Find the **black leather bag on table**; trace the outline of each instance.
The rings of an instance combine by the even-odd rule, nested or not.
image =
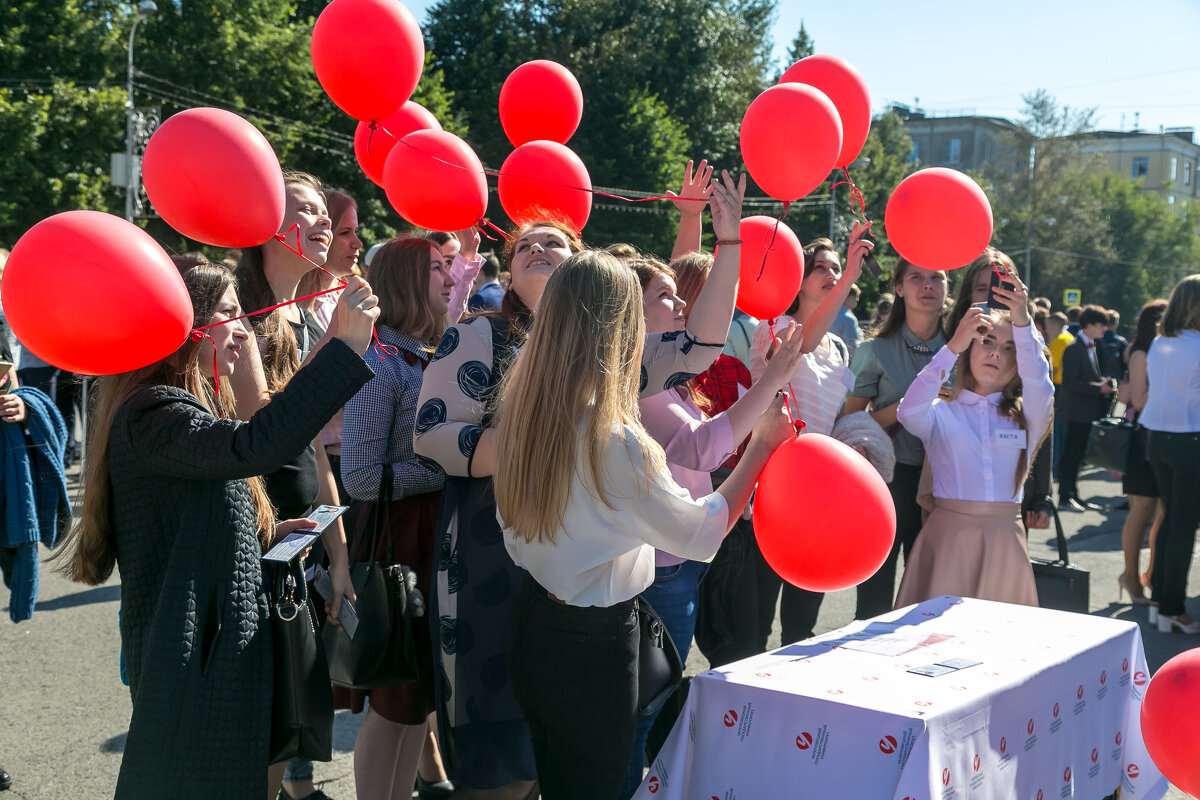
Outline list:
[[[339,686],[356,689],[379,688],[413,682],[418,676],[412,612],[403,567],[394,563],[390,535],[393,474],[390,465],[384,464],[377,501],[361,503],[354,510],[354,552],[351,557],[350,575],[357,599],[354,607],[358,618],[358,626],[353,639],[334,625],[326,624],[320,633],[328,658],[330,681]],[[386,556],[383,562],[375,561],[381,537],[385,543]]]
[[[638,701],[639,713],[645,716],[654,716],[682,682],[682,664],[678,651],[660,618],[648,602],[640,597],[636,600],[639,628],[639,653],[638,672],[639,686]]]
[[[1044,559],[1031,558],[1040,607],[1050,609],[1083,613],[1088,613],[1090,574],[1085,570],[1070,563],[1066,541],[1057,511],[1052,506],[1050,510],[1055,526],[1059,559],[1053,561]]]
[[[331,760],[334,713],[329,673],[320,639],[316,630],[300,558],[285,564],[264,561],[270,591],[270,607],[274,662],[273,676],[274,680],[269,753],[269,764],[296,759],[327,762]]]
[[[1094,466],[1114,472],[1124,473],[1128,470],[1129,457],[1132,441],[1138,430],[1138,425],[1119,417],[1107,416],[1091,423],[1092,428],[1088,440],[1085,461]]]

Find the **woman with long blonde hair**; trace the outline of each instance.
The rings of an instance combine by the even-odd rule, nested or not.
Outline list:
[[[509,555],[530,574],[521,590],[511,666],[515,692],[530,726],[542,795],[549,800],[612,798],[619,792],[631,754],[636,725],[638,640],[636,596],[654,581],[654,548],[685,558],[710,559],[747,502],[757,476],[775,447],[794,434],[778,399],[757,423],[745,456],[718,492],[695,500],[670,477],[663,450],[642,427],[637,402],[645,329],[641,293],[636,276],[610,254],[587,250],[566,260],[549,279],[530,339],[503,384],[497,442],[496,498]]]
[[[908,558],[896,601],[897,608],[946,594],[1037,606],[1038,599],[1020,512],[1024,485],[1034,455],[1051,427],[1054,391],[1044,344],[1030,319],[1027,289],[1014,272],[1009,278],[1013,289],[996,288],[995,295],[1009,310],[993,312],[974,306],[967,310],[950,341],[938,351],[905,393],[897,410],[898,421],[924,444],[933,479],[933,507]],[[957,369],[959,388],[950,400],[938,396],[952,369]]]
[[[372,374],[361,355],[370,340],[376,302],[365,282],[355,279],[345,291],[331,342],[247,423],[230,418],[229,391],[216,392],[209,369],[227,378],[241,359],[254,357],[250,336],[237,318],[241,314],[232,276],[222,267],[201,264],[183,272],[198,327],[217,325],[192,337],[167,359],[133,372],[99,378],[96,405],[92,413],[82,514],[58,556],[71,579],[93,585],[105,582],[116,565],[121,571],[122,638],[133,708],[115,797],[264,797],[267,787],[273,665],[267,602],[260,562],[263,547],[276,530],[274,513],[259,476],[296,457],[330,417]],[[220,765],[198,779],[196,764]],[[292,520],[279,531],[312,525]]]

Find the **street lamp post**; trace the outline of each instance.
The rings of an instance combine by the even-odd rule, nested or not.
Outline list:
[[[129,35],[127,55],[127,98],[125,106],[126,116],[125,167],[126,171],[125,216],[127,220],[132,221],[134,217],[135,199],[140,181],[135,179],[134,156],[134,105],[133,101],[134,53],[134,37],[139,24],[157,12],[157,7],[153,0],[141,0],[138,5],[137,14]]]
[[[835,231],[836,193],[836,185],[838,181],[834,180],[834,185],[831,189],[830,206],[829,231],[829,239],[833,242]],[[862,157],[848,165],[847,169],[861,169],[870,165],[871,159],[867,157]]]

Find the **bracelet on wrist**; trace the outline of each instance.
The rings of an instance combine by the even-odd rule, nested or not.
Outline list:
[[[741,239],[731,239],[727,240],[719,240],[716,242],[716,246],[734,246],[741,245],[744,241]]]

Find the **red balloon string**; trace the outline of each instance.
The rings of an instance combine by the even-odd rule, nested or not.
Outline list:
[[[219,380],[217,356],[216,342],[211,335],[205,333],[203,329],[193,329],[189,335],[189,339],[193,342],[199,342],[206,338],[213,344],[213,360],[214,392],[215,396],[219,397],[220,385]],[[223,412],[218,409],[222,417]]]
[[[799,413],[798,399],[796,400],[797,404],[797,410],[794,416],[790,407],[791,400],[796,396],[789,379],[787,395],[785,397],[785,412],[789,420],[798,435],[806,428],[806,423],[800,418]],[[775,337],[774,319],[768,319],[769,341],[773,344]],[[760,348],[763,354],[765,360],[769,360],[765,343],[760,343]]]
[[[772,228],[771,238],[764,251],[763,259],[760,266],[760,270],[755,280],[760,280],[765,269],[765,264],[769,254],[773,247],[779,226],[787,214],[790,208],[790,201],[785,201],[781,212],[776,219],[775,224]]]
[[[513,241],[513,237],[502,229],[486,219],[481,217],[476,225],[482,235],[492,241],[501,241],[490,235],[486,229],[490,229],[498,234],[504,241]]]

